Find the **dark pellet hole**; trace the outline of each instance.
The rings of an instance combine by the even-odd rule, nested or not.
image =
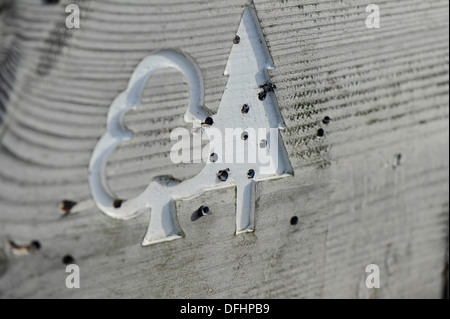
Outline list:
[[[68,200],[63,200],[61,204],[61,211],[67,214],[69,214],[73,207],[74,207],[78,204],[76,202]]]
[[[244,104],[241,110],[241,112],[244,114],[248,114],[250,110],[250,106],[248,104]]]
[[[266,99],[267,95],[268,94],[264,91],[263,91],[259,93],[258,96],[259,100],[264,101]]]
[[[209,207],[205,206],[201,206],[199,209],[199,214],[202,216],[206,216],[210,214],[210,210]]]
[[[217,177],[218,175],[219,180],[223,182],[227,181],[229,177],[229,175],[228,170],[221,170],[223,171],[219,171]]]
[[[117,209],[121,208],[122,207],[123,201],[121,200],[115,200],[113,204],[113,207]]]
[[[31,249],[35,251],[37,251],[41,249],[42,247],[39,241],[32,241],[30,245]]]
[[[234,44],[239,44],[241,40],[241,38],[237,35],[236,35],[233,41]]]
[[[248,140],[249,136],[248,132],[243,132],[241,136],[242,140]]]
[[[253,179],[255,176],[255,171],[252,169],[250,169],[247,173],[247,175],[249,179]]]
[[[317,132],[317,136],[319,137],[323,137],[325,135],[325,131],[323,129],[319,129]]]
[[[218,155],[216,153],[212,153],[210,156],[210,161],[213,163],[217,162],[218,158]]]
[[[75,260],[72,256],[68,255],[67,255],[63,257],[62,262],[65,265],[69,265],[74,264]]]
[[[327,125],[331,122],[331,118],[327,116],[323,119],[323,124]]]
[[[43,4],[59,4],[60,2],[60,0],[42,0]]]
[[[296,217],[292,217],[290,222],[291,226],[292,224],[293,226],[298,224],[299,220],[299,218],[295,216]]]
[[[212,125],[214,124],[214,120],[210,117],[208,117],[206,118],[204,123],[207,125]]]
[[[191,217],[191,221],[194,222],[201,218],[202,217],[210,215],[211,212],[209,207],[207,206],[201,206],[198,210],[193,213]]]

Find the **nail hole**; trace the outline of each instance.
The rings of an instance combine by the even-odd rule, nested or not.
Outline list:
[[[217,162],[218,158],[218,155],[216,153],[212,153],[210,156],[210,161],[213,163]]]
[[[317,132],[317,136],[319,137],[323,137],[325,135],[325,131],[323,129],[319,129]]]
[[[117,209],[121,208],[122,207],[123,201],[121,200],[115,200],[113,204],[113,207]]]
[[[69,215],[71,211],[77,204],[76,202],[68,200],[63,200],[61,203],[60,210],[64,213],[64,217],[65,216]]]
[[[225,182],[228,180],[229,176],[229,169],[225,170],[222,170],[218,172],[218,175],[217,175],[220,181]]]
[[[210,125],[210,126],[214,124],[214,120],[210,117],[207,117],[205,120],[204,124],[209,125]]]
[[[295,216],[291,218],[290,224],[293,225],[297,225],[299,221],[298,217]]]
[[[194,222],[201,218],[202,217],[207,216],[211,214],[210,208],[207,206],[201,206],[198,210],[193,213],[191,217],[191,221]]]
[[[30,248],[34,251],[39,251],[41,248],[42,247],[40,242],[38,241],[32,241],[30,245]]]
[[[323,119],[323,124],[327,125],[330,124],[331,120],[331,118],[327,116]]]
[[[268,91],[269,92],[275,92],[273,91],[277,88],[276,85],[273,84],[269,82],[259,87],[264,90],[263,91],[259,93],[258,98],[262,101],[264,101],[266,99]]]
[[[264,101],[266,99],[267,95],[268,94],[264,91],[263,91],[259,93],[258,96],[259,100]]]
[[[237,35],[236,35],[233,41],[234,44],[239,44],[241,40],[241,38]]]
[[[241,111],[243,114],[248,114],[250,110],[250,106],[248,104],[244,104]]]
[[[199,214],[203,215],[201,216],[206,216],[210,214],[210,210],[208,206],[201,206],[199,209]]]
[[[247,173],[247,175],[249,179],[253,179],[255,176],[255,171],[252,169],[250,169]]]
[[[65,265],[69,265],[74,264],[75,260],[72,256],[68,255],[67,255],[63,257],[62,262]]]
[[[248,132],[244,131],[241,136],[242,140],[248,140],[249,136]]]

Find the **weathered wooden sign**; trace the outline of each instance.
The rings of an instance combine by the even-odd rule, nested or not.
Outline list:
[[[347,1],[313,0],[229,0],[213,1],[181,0],[73,1],[45,0],[0,0],[0,298],[441,298],[448,282],[449,154],[449,16],[449,0]],[[250,310],[244,302],[207,308],[199,303],[185,302],[172,317],[186,313],[221,315]]]

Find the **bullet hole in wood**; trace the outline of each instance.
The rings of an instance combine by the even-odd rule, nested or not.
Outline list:
[[[294,226],[298,224],[299,220],[299,218],[295,216],[291,218],[290,224]]]
[[[214,120],[210,117],[207,117],[205,120],[204,124],[208,125],[210,126],[214,124]]]
[[[230,170],[228,169],[224,170],[219,171],[217,175],[219,180],[222,182],[226,182],[228,180],[229,176],[229,174]]]
[[[75,260],[72,256],[68,255],[67,255],[63,257],[62,262],[65,265],[69,265],[74,264]]]
[[[63,215],[64,217],[69,215],[71,211],[77,204],[76,202],[68,200],[64,200],[61,202],[61,206],[60,208],[63,213]]]
[[[213,163],[217,162],[218,158],[218,155],[216,153],[212,153],[210,156],[210,161]]]
[[[323,124],[327,125],[330,124],[331,120],[332,119],[328,116],[327,116],[323,119],[322,123],[323,121]]]
[[[266,99],[267,95],[267,93],[272,92],[277,88],[276,85],[273,84],[269,82],[259,87],[264,90],[258,94],[258,96],[259,100],[263,101]]]
[[[199,209],[199,214],[203,215],[201,216],[206,216],[210,214],[210,210],[208,206],[201,206]]]
[[[250,106],[248,104],[244,104],[241,110],[242,113],[244,114],[248,114],[250,110]]]
[[[122,207],[123,201],[118,199],[114,201],[113,206],[114,208],[118,209]]]
[[[38,241],[32,241],[30,246],[33,251],[39,251],[42,247],[40,242]]]
[[[201,218],[202,217],[207,216],[211,214],[211,211],[209,207],[207,206],[201,206],[191,217],[191,221],[194,222]]]
[[[248,140],[249,136],[248,132],[244,131],[241,135],[242,140]]]
[[[237,35],[236,35],[233,41],[234,44],[240,44],[241,40],[241,38]]]
[[[317,132],[317,136],[320,137],[324,137],[325,133],[326,132],[322,129],[319,129]]]
[[[268,94],[264,91],[263,91],[259,93],[258,96],[259,100],[264,101],[266,99],[267,95]]]

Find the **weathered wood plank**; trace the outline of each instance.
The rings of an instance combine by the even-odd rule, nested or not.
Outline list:
[[[440,298],[445,283],[444,274],[448,251],[449,191],[449,17],[447,0],[418,0],[376,1],[382,11],[381,29],[367,31],[365,7],[372,1],[254,0],[260,22],[276,66],[270,72],[287,129],[283,136],[296,175],[292,178],[260,183],[257,188],[256,233],[234,237],[235,190],[209,193],[195,200],[177,203],[180,222],[187,238],[146,248],[140,246],[149,214],[128,222],[116,222],[101,214],[90,200],[87,166],[93,149],[105,129],[106,114],[113,99],[124,90],[132,72],[141,59],[158,49],[177,48],[193,56],[205,76],[206,106],[217,111],[227,80],[223,73],[246,0],[203,1],[141,0],[77,1],[82,11],[81,30],[66,30],[64,5],[44,5],[34,0],[1,0],[0,13],[0,297],[198,297],[377,298]],[[143,107],[126,115],[126,125],[136,133],[132,140],[122,145],[109,160],[108,179],[115,192],[125,198],[138,194],[154,176],[170,173],[187,179],[200,170],[199,166],[169,166],[170,130],[185,125],[182,117],[186,109],[188,94],[186,80],[174,72],[165,72],[148,82]],[[81,267],[81,290],[67,290],[61,258],[70,253]],[[23,257],[12,257],[7,250],[7,239],[23,243],[39,239],[43,248],[39,253]],[[365,289],[365,266],[378,263],[382,274],[382,288],[376,292]],[[59,204],[64,198],[86,203],[79,214],[60,220]],[[214,214],[192,223],[191,214],[206,203]],[[293,216],[299,217],[299,225],[289,224]],[[316,137],[319,128],[326,130],[323,138]],[[321,123],[326,115],[332,119],[329,125]]]

